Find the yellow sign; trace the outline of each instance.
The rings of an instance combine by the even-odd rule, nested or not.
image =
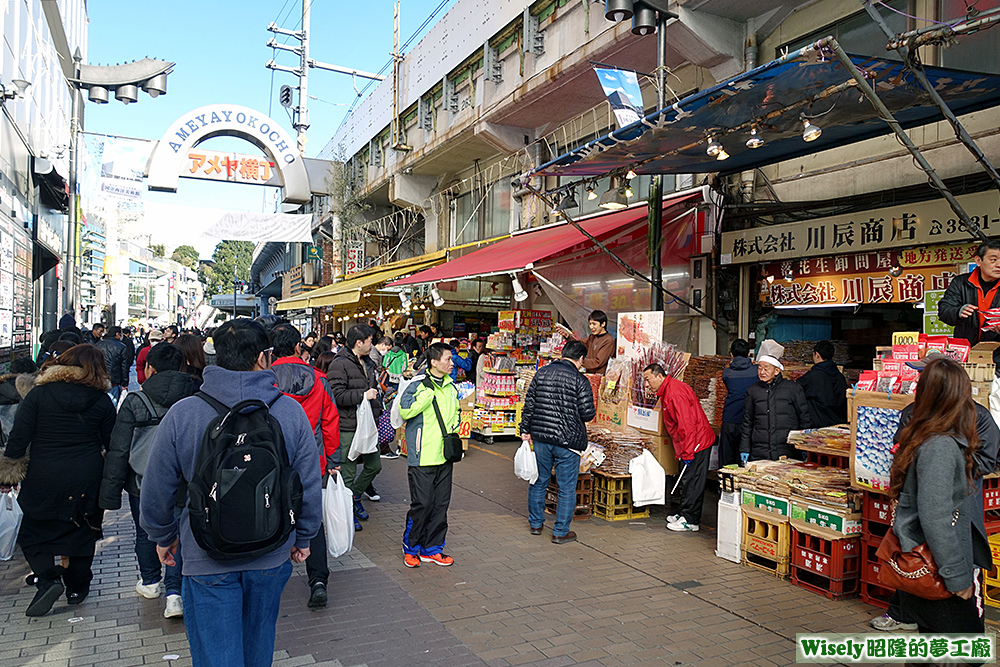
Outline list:
[[[275,163],[262,156],[199,150],[188,152],[188,160],[181,172],[181,176],[190,178],[264,185],[270,181],[274,172]]]
[[[471,434],[473,417],[473,411],[461,411],[461,420],[458,435],[462,438],[469,438]]]

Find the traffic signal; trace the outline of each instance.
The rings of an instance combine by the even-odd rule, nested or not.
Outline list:
[[[279,102],[281,106],[288,108],[293,107],[292,98],[292,87],[288,85],[282,85],[279,90]]]

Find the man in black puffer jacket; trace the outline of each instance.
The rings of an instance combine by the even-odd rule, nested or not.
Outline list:
[[[560,359],[540,369],[533,378],[526,395],[520,427],[523,441],[533,444],[538,470],[538,479],[529,488],[528,500],[530,533],[534,535],[541,534],[544,521],[544,498],[554,466],[559,491],[552,542],[558,544],[576,541],[576,534],[569,529],[576,503],[576,483],[579,471],[580,454],[587,448],[586,422],[592,420],[596,414],[590,382],[580,372],[588,348],[581,341],[573,340],[566,343]]]
[[[783,368],[777,360],[772,357],[760,356],[758,360],[758,375],[760,381],[751,386],[746,392],[741,438],[740,454],[743,461],[764,459],[777,460],[780,456],[797,457],[796,449],[786,441],[789,431],[810,428],[813,424],[809,406],[802,388],[795,382],[785,379],[780,375]]]
[[[831,341],[825,340],[815,344],[813,354],[814,366],[796,382],[802,387],[809,405],[813,428],[821,428],[847,423],[847,403],[846,399],[847,383],[845,376],[841,373],[833,359],[835,348]]]
[[[107,331],[103,338],[94,344],[102,351],[105,357],[108,373],[112,386],[110,393],[114,402],[118,402],[122,389],[128,387],[130,379],[129,372],[131,364],[125,344],[121,342],[122,332],[120,327],[112,326]]]

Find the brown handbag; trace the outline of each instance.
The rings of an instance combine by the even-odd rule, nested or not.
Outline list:
[[[879,570],[879,579],[882,584],[927,600],[943,600],[949,598],[954,594],[947,589],[944,580],[938,575],[938,569],[928,545],[923,542],[910,551],[904,552],[894,530],[890,527],[875,554],[882,564]],[[958,509],[953,516],[952,527],[957,523]],[[893,524],[895,515],[895,506],[893,512]]]

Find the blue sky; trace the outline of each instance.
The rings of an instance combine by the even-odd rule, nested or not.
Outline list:
[[[168,93],[155,99],[141,92],[139,102],[126,106],[113,99],[107,105],[86,104],[85,130],[146,139],[158,139],[171,122],[190,110],[210,103],[231,102],[267,112],[294,136],[286,110],[276,102],[281,84],[296,85],[297,79],[288,73],[273,72],[264,66],[274,53],[265,44],[272,35],[265,27],[271,22],[288,29],[298,29],[301,19],[301,0],[177,0],[168,3],[89,0],[89,64],[113,64],[148,56],[178,63],[168,79]],[[343,0],[312,0],[310,54],[314,60],[376,73],[389,61],[393,40],[393,0],[350,2]],[[310,124],[306,156],[314,157],[330,139],[356,96],[352,77],[313,68],[309,77],[309,96]],[[147,193],[149,201],[260,211],[264,206],[264,187],[181,180],[177,194]],[[407,41],[443,0],[401,0],[400,43]],[[256,150],[249,144],[237,140],[217,139],[210,146],[250,153]],[[288,67],[299,65],[297,55],[279,51],[274,60]],[[455,1],[448,0],[434,21],[439,20]],[[279,42],[295,40],[277,35]],[[367,82],[358,78],[359,89]]]

